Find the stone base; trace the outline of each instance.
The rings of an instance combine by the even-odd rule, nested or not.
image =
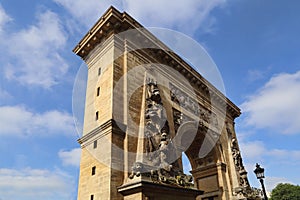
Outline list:
[[[172,200],[176,199],[185,200],[195,200],[197,196],[203,194],[203,191],[202,191],[195,189],[186,188],[173,186],[165,184],[161,184],[145,181],[140,181],[136,182],[130,183],[120,186],[117,191],[122,194],[124,196],[124,200]]]

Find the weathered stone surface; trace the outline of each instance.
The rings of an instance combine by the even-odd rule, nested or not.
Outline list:
[[[111,7],[75,48],[74,52],[85,60],[88,66],[88,74],[83,136],[78,140],[81,145],[82,149],[78,190],[78,200],[84,200],[91,199],[92,194],[94,200],[143,200],[180,199],[184,200],[201,199],[241,199],[246,197],[245,191],[250,188],[242,161],[241,153],[238,145],[234,128],[234,119],[240,115],[240,109],[235,105],[176,54],[171,51],[146,30],[139,31],[133,35],[127,36],[117,34],[123,31],[143,27],[127,14],[122,13]],[[192,177],[183,173],[182,155],[184,152],[188,158],[192,168]],[[146,43],[152,48],[136,48]],[[95,166],[95,174],[91,173]],[[93,146],[97,140],[97,147]]]

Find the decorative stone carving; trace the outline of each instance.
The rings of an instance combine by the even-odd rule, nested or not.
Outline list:
[[[129,178],[131,178],[131,179],[135,177],[133,176],[135,176],[139,177],[144,170],[143,169],[143,164],[139,162],[135,162],[131,169],[132,169],[132,171],[130,175],[129,174]]]
[[[130,179],[143,175],[148,176],[154,182],[178,185],[184,187],[192,187],[192,176],[184,174],[177,166],[176,161],[172,163],[170,159],[174,157],[175,150],[170,138],[170,130],[166,115],[164,112],[160,91],[158,87],[157,82],[152,79],[147,79],[146,92],[146,99],[145,122],[145,149],[147,160],[144,162],[136,162],[132,168],[132,172],[129,176]],[[182,116],[180,112],[176,112],[176,116],[174,119],[179,127],[182,122]]]
[[[150,176],[152,181],[158,183],[163,183],[168,184],[175,185],[183,187],[190,188],[194,186],[193,182],[192,184],[193,179],[191,175],[187,175],[181,172],[178,172],[175,176],[175,174],[170,175],[170,173],[169,173],[163,169],[158,169],[160,170],[155,170],[151,171],[151,175]]]
[[[185,115],[179,111],[175,109],[173,109],[173,119],[175,131],[177,133],[178,128],[184,123],[190,121],[196,121],[192,119]]]
[[[159,150],[165,148],[164,146],[168,144],[169,132],[169,127],[164,113],[163,112],[163,108],[161,100],[160,92],[158,88],[157,84],[153,79],[148,79],[147,82],[146,107],[147,106],[145,114],[146,124],[145,123],[146,128],[145,132],[146,140],[146,152],[149,160],[153,162],[154,165],[157,165],[162,162],[160,154]]]
[[[237,145],[236,140],[234,137],[231,141],[231,145],[232,155],[234,160],[235,166],[238,171],[243,167],[242,164],[242,158],[240,154],[240,152]]]
[[[234,188],[234,192],[233,193],[237,198],[238,199],[242,200],[246,199],[251,200],[259,200],[263,199],[263,195],[261,190],[257,188],[249,187],[236,187],[238,188]]]
[[[244,167],[242,158],[236,138],[228,123],[226,121],[226,128],[229,140],[230,140],[230,145],[233,159],[235,167],[237,173],[237,177],[239,182],[239,187],[235,188],[233,194],[239,199],[246,199],[244,198],[251,199],[256,199],[257,193],[254,189],[250,187],[249,180],[248,182],[247,172]]]
[[[202,106],[199,105],[197,101],[193,99],[188,95],[184,92],[175,86],[171,83],[169,84],[170,90],[170,96],[172,101],[179,105],[186,110],[192,113],[200,118],[200,123],[203,122],[205,122],[214,126],[218,126],[218,122],[217,115],[214,113],[213,113],[207,109]]]
[[[250,187],[247,176],[247,172],[244,167],[241,155],[239,149],[237,141],[235,137],[234,136],[231,140],[231,146],[232,154],[235,166],[238,173],[240,182],[240,186],[246,187]]]
[[[240,177],[241,186],[245,187],[249,187],[250,186],[247,176],[247,172],[244,167],[239,171]]]

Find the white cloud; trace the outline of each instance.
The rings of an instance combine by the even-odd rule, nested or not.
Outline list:
[[[69,151],[60,150],[58,154],[63,163],[63,165],[70,166],[80,167],[79,166],[81,154],[81,148],[76,148],[74,149],[73,149]]]
[[[124,3],[125,10],[147,26],[161,26],[169,28],[176,28],[185,31],[192,32],[201,26],[205,27],[205,31],[210,31],[215,19],[210,16],[212,10],[225,4],[226,0],[200,0],[202,1],[188,0],[184,1],[178,0],[169,1],[153,0],[144,0],[142,4],[137,0],[125,0]]]
[[[289,163],[291,163],[291,161],[296,165],[300,163],[300,151],[298,150],[291,150],[277,149],[274,149],[267,151],[267,155],[270,156],[275,157],[279,159],[284,162]]]
[[[43,113],[35,113],[30,111],[22,106],[2,106],[0,109],[0,125],[1,129],[0,131],[0,135],[21,136],[34,135],[38,136],[57,135],[62,135],[60,134],[68,135],[75,134],[74,122],[72,116],[68,113],[55,110],[48,111]]]
[[[299,113],[300,107],[300,92],[300,71],[293,74],[284,73],[280,74],[273,77],[261,88],[253,95],[246,100],[241,106],[242,109],[245,113],[245,121],[247,125],[253,126],[257,128],[267,128],[285,134],[300,133],[300,111]]]
[[[3,26],[8,22],[12,20],[10,16],[6,13],[1,4],[0,5],[0,34],[3,30]]]
[[[49,88],[58,82],[68,70],[68,66],[66,62],[58,52],[64,48],[67,38],[60,21],[59,17],[54,13],[50,11],[46,11],[37,15],[38,20],[37,24],[15,33],[11,35],[8,34],[6,43],[8,51],[8,63],[5,67],[5,72],[6,78],[17,81],[26,85],[37,85],[45,88]]]
[[[8,92],[0,87],[0,105],[4,104],[4,103],[13,98]]]
[[[255,159],[257,160],[262,154],[263,156],[266,151],[265,147],[264,146],[263,142],[259,141],[253,141],[249,142],[245,142],[247,143],[240,142],[240,147],[242,151],[242,155],[246,157],[248,161],[249,160]]]
[[[251,69],[249,70],[248,71],[248,75],[247,79],[251,82],[253,82],[264,78],[265,74],[265,72],[260,70],[255,69]]]
[[[270,194],[272,190],[273,189],[280,183],[287,183],[294,184],[286,178],[282,177],[267,177],[265,180],[265,187],[268,193]]]
[[[245,168],[248,172],[248,177],[250,181],[252,186],[260,188],[259,182],[252,171],[255,169],[255,163],[259,163],[263,165],[266,169],[265,177],[265,183],[266,189],[268,194],[270,194],[271,190],[275,188],[277,184],[282,183],[292,183],[292,181],[295,177],[290,174],[296,174],[300,172],[298,167],[300,163],[300,150],[272,149],[267,149],[262,141],[251,141],[249,142],[239,142],[243,158]],[[284,177],[273,177],[272,174],[268,174],[268,172],[274,174],[274,171],[276,171],[275,173],[280,176],[286,176]],[[283,171],[280,169],[289,169],[289,171]]]
[[[227,0],[187,0],[183,1],[179,0],[168,1],[154,0],[143,0],[142,2],[139,0],[125,0],[121,1],[105,0],[100,1],[96,0],[79,0],[75,1],[71,0],[53,0],[57,3],[63,6],[76,18],[83,24],[89,27],[97,20],[110,5],[115,5],[119,10],[124,10],[140,22],[146,26],[150,26],[171,28],[175,28],[192,33],[199,27],[203,30],[207,32],[211,31],[215,22],[214,18],[210,16],[212,10],[225,4]]]
[[[249,69],[247,73],[247,78],[249,82],[254,82],[260,80],[261,80],[267,77],[267,75],[271,72],[272,68],[271,64],[270,66],[266,67],[268,68],[262,69]]]
[[[253,163],[263,159],[263,157],[270,157],[273,162],[276,161],[277,163],[288,164],[294,163],[295,164],[299,164],[300,162],[300,151],[298,150],[277,149],[270,149],[266,148],[264,143],[261,141],[250,141],[248,142],[240,142],[239,145],[241,149],[242,155],[247,161],[247,162],[251,162]]]
[[[73,178],[66,174],[60,171],[52,171],[37,169],[31,169],[29,168],[18,170],[1,168],[0,171],[0,199],[7,200],[9,199],[36,200],[42,199],[49,200],[59,199],[64,200],[68,200],[75,196],[72,194],[76,191],[76,186]]]
[[[67,9],[71,14],[75,18],[81,23],[86,26],[89,27],[93,25],[103,13],[104,11],[108,9],[110,5],[114,5],[119,7],[121,1],[117,0],[113,1],[114,0],[100,0],[102,1],[96,0],[75,0],[77,1],[71,0],[52,0],[57,3],[61,5]]]

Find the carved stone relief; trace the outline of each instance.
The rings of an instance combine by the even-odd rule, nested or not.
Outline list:
[[[240,179],[240,186],[247,187],[249,187],[250,186],[248,181],[247,174],[247,173],[244,167],[243,162],[241,155],[236,138],[234,136],[231,140],[231,149],[234,162],[237,173],[238,172]]]
[[[214,126],[218,126],[218,122],[217,115],[200,105],[199,105],[197,101],[192,98],[184,92],[171,83],[169,84],[170,90],[170,94],[171,100],[177,104],[181,107],[197,116],[198,117],[200,118],[200,123],[203,122],[205,122]]]
[[[181,112],[173,108],[173,119],[175,131],[176,134],[177,132],[179,127],[184,123],[190,121],[194,121],[193,119],[185,115]]]
[[[235,188],[233,194],[239,198],[237,199],[243,199],[251,197],[256,196],[256,193],[255,193],[253,188],[251,188],[248,180],[247,173],[243,164],[243,162],[239,147],[237,141],[237,140],[233,132],[227,123],[226,124],[226,128],[230,144],[233,159],[238,178],[239,183],[239,187]]]
[[[172,144],[170,136],[170,130],[166,115],[163,106],[159,88],[156,81],[152,79],[147,79],[146,92],[145,126],[145,149],[147,161],[143,163],[137,161],[132,168],[132,172],[129,178],[134,178],[134,176],[139,176],[143,174],[150,177],[153,182],[172,184],[178,185],[184,187],[189,187],[193,186],[192,181],[192,177],[189,175],[185,175],[179,168],[176,163],[177,161],[173,162],[169,159],[174,158],[175,149]],[[179,115],[176,123],[180,124],[182,119]]]

